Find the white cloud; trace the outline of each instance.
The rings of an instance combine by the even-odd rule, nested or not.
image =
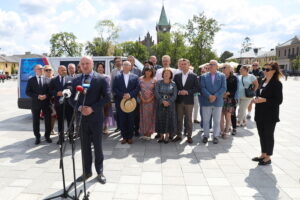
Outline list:
[[[122,28],[120,35],[119,41],[132,40],[138,40],[139,35],[143,39],[148,30],[155,41],[156,39],[156,33],[155,26],[159,19],[162,4],[161,1],[145,0],[116,0],[112,1],[96,0],[19,0],[19,11],[4,11],[0,9],[0,46],[4,44],[9,36],[12,44],[19,44],[9,48],[6,42],[4,48],[19,52],[26,50],[41,53],[49,51],[49,41],[51,34],[63,31],[73,32],[77,36],[79,41],[83,41],[92,40],[97,34],[94,28],[98,20],[109,19]],[[204,11],[206,16],[215,18],[219,23],[224,25],[219,33],[216,34],[215,41],[213,48],[220,54],[225,50],[238,51],[244,38],[248,35],[256,47],[274,48],[274,45],[292,37],[300,32],[300,17],[297,13],[291,14],[283,11],[279,4],[263,2],[257,4],[258,0],[233,0],[229,1],[219,0],[187,0],[183,1],[175,0],[173,1],[169,0],[164,2],[168,19],[172,24],[176,23],[180,23],[184,24],[195,15]]]
[[[91,4],[89,0],[83,0],[77,5],[77,9],[81,15],[82,16],[85,18],[92,17],[96,15],[96,10],[92,4]]]

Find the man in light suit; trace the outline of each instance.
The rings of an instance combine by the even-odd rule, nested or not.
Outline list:
[[[93,71],[94,64],[92,58],[85,56],[80,59],[80,66],[82,74],[73,80],[73,91],[69,101],[70,103],[78,112],[77,114],[82,114],[81,129],[81,140],[83,148],[82,151],[84,155],[84,169],[85,173],[76,180],[78,181],[82,181],[87,179],[92,176],[92,156],[91,143],[93,143],[95,159],[95,167],[97,174],[97,178],[100,183],[105,184],[107,180],[103,174],[103,163],[104,157],[103,155],[102,144],[103,114],[103,108],[106,103],[110,102],[110,87],[109,87],[105,77]],[[76,86],[84,84],[82,83],[90,83],[90,86],[87,91],[85,95],[86,97],[84,106],[83,104],[84,100],[84,94],[80,95],[77,104],[74,100],[75,95],[76,91],[75,90]]]
[[[114,83],[113,86],[113,91],[115,94],[115,100],[117,109],[119,110],[120,118],[119,117],[120,122],[121,134],[123,139],[121,142],[122,144],[129,143],[127,144],[132,144],[132,139],[134,132],[134,122],[136,114],[135,111],[128,113],[123,112],[120,108],[120,103],[124,97],[126,99],[134,98],[136,99],[139,91],[140,91],[138,76],[130,72],[131,68],[131,64],[129,61],[125,61],[124,63],[123,61],[123,71],[115,77]]]
[[[218,65],[217,61],[211,60],[209,64],[209,72],[201,76],[201,89],[203,97],[203,126],[204,130],[203,143],[207,143],[209,136],[209,127],[211,115],[213,118],[213,143],[216,144],[218,143],[218,137],[220,134],[220,122],[222,109],[224,101],[223,100],[223,96],[227,89],[226,84],[226,76],[222,73],[217,71]]]
[[[32,104],[31,108],[33,120],[33,128],[34,134],[36,138],[35,143],[36,145],[40,143],[40,113],[42,110],[44,114],[45,130],[45,136],[46,142],[50,143],[53,141],[50,139],[51,125],[51,117],[50,96],[49,87],[50,79],[47,78],[42,75],[43,73],[43,67],[39,64],[34,67],[34,70],[36,75],[28,80],[28,81],[26,89],[26,95],[30,97],[31,97]]]
[[[192,72],[189,71],[190,65],[190,61],[186,59],[182,59],[181,62],[181,68],[182,72],[175,75],[174,80],[176,84],[178,91],[178,95],[176,101],[177,123],[177,136],[172,140],[175,142],[180,141],[182,138],[183,121],[184,119],[184,127],[186,128],[187,136],[187,141],[188,143],[192,143],[193,141],[191,137],[192,135],[193,125],[192,120],[192,116],[194,104],[194,95],[198,90],[198,82],[197,75]]]

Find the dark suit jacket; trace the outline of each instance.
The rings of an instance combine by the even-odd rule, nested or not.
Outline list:
[[[65,76],[64,79],[65,79],[64,81],[65,83],[63,87],[62,86],[60,82],[60,80],[59,76],[54,77],[56,78],[51,79],[50,84],[50,92],[51,96],[55,97],[55,103],[56,105],[60,103],[59,102],[60,96],[57,96],[57,92],[60,91],[62,91],[67,88],[68,84],[66,83],[70,82],[72,85],[72,82],[73,78],[68,76]]]
[[[100,124],[103,118],[103,108],[104,104],[110,102],[110,88],[105,79],[105,77],[95,72],[93,72],[93,77],[90,84],[90,88],[87,91],[86,97],[85,106],[91,106],[94,112],[88,116],[83,116],[83,120],[86,120],[90,122],[96,122]],[[72,85],[73,90],[72,91],[72,95],[70,99],[69,98],[69,103],[78,110],[79,106],[83,105],[84,94],[80,94],[77,105],[74,99],[76,92],[76,86],[81,85],[82,85],[82,81],[84,77],[85,76],[81,75],[74,79]]]
[[[273,77],[269,82],[265,88],[264,88],[261,93],[260,90],[265,81],[264,79],[259,89],[257,91],[257,96],[260,97],[266,98],[267,102],[263,103],[256,104],[255,109],[255,121],[266,122],[279,122],[279,105],[282,103],[283,99],[282,88],[282,84],[277,78],[273,76]]]
[[[199,89],[199,83],[196,74],[192,73],[189,72],[186,82],[184,86],[182,84],[182,73],[176,74],[174,78],[174,81],[176,84],[178,91],[181,90],[186,90],[188,91],[188,95],[177,95],[176,103],[193,104],[194,104],[194,93],[197,93]]]
[[[45,77],[42,77],[43,86],[41,87],[39,87],[37,77],[35,76],[31,78],[28,81],[26,89],[26,95],[30,97],[31,97],[32,103],[32,108],[38,108],[50,106],[50,91],[49,89],[50,79]],[[38,99],[38,95],[47,95],[47,97],[46,99],[42,101]]]
[[[138,93],[140,90],[139,82],[138,77],[137,75],[130,73],[129,78],[128,85],[126,89],[123,72],[122,72],[116,76],[114,80],[113,88],[113,92],[115,93],[116,98],[115,100],[118,105],[123,98],[123,96],[125,93],[129,93],[132,98],[137,98]]]

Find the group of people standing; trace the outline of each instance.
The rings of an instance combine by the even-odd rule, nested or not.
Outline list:
[[[51,144],[50,134],[54,124],[55,114],[58,121],[58,132],[63,132],[63,115],[67,119],[69,127],[74,109],[84,116],[83,125],[85,129],[87,138],[84,142],[86,165],[86,174],[80,180],[91,176],[91,143],[94,143],[95,165],[99,181],[103,183],[106,179],[103,175],[103,155],[101,141],[101,132],[108,134],[109,127],[118,126],[114,132],[121,131],[121,144],[132,144],[134,136],[138,136],[146,140],[151,140],[153,133],[157,133],[155,137],[159,143],[180,142],[186,135],[186,142],[192,144],[193,122],[198,123],[197,117],[199,110],[201,115],[200,127],[203,132],[202,143],[208,143],[212,131],[212,144],[218,144],[220,136],[226,138],[230,132],[234,136],[238,126],[246,126],[247,118],[247,110],[251,112],[252,104],[255,104],[255,117],[261,145],[261,155],[252,159],[262,165],[270,164],[274,145],[274,133],[276,124],[279,120],[279,106],[282,102],[282,85],[280,81],[281,75],[277,62],[268,63],[260,70],[257,62],[253,63],[251,72],[248,66],[239,66],[235,74],[233,67],[226,63],[221,65],[216,60],[212,60],[208,63],[199,67],[199,74],[194,73],[189,60],[184,58],[178,60],[177,68],[172,68],[170,56],[164,55],[162,59],[162,66],[158,65],[156,57],[152,55],[149,60],[145,61],[143,70],[137,69],[134,56],[129,56],[125,62],[121,57],[114,57],[114,69],[107,75],[104,63],[99,63],[94,71],[94,64],[92,58],[83,57],[80,62],[80,66],[77,70],[80,74],[75,74],[76,69],[75,64],[70,64],[67,68],[63,65],[58,68],[58,75],[53,77],[51,66],[36,65],[34,69],[36,76],[29,79],[26,92],[32,99],[33,128],[36,139],[35,144],[40,144],[39,116],[42,110],[45,120],[45,140]],[[87,106],[80,106],[83,101],[81,97],[77,108],[74,103],[74,87],[81,84],[88,80],[92,85],[87,94]],[[73,89],[72,97],[65,105],[65,111],[59,101],[63,90],[68,87],[70,82]],[[114,102],[117,114],[113,115],[113,103]],[[51,112],[51,100],[53,104]]]

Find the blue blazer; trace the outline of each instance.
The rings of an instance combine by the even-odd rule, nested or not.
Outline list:
[[[203,97],[203,106],[209,106],[222,107],[224,102],[223,100],[223,96],[227,89],[226,82],[226,78],[224,74],[220,72],[217,71],[215,74],[215,78],[214,83],[213,85],[212,82],[211,73],[209,72],[202,75],[201,80],[201,89]],[[210,103],[208,98],[210,95],[214,95],[217,97],[215,101],[212,103]]]
[[[126,93],[129,93],[132,99],[133,98],[137,98],[137,96],[140,90],[140,88],[138,76],[132,73],[130,73],[129,78],[128,85],[126,88],[123,72],[122,72],[116,76],[113,82],[114,82],[113,87],[113,91],[115,94],[117,105],[123,99],[123,95]]]

